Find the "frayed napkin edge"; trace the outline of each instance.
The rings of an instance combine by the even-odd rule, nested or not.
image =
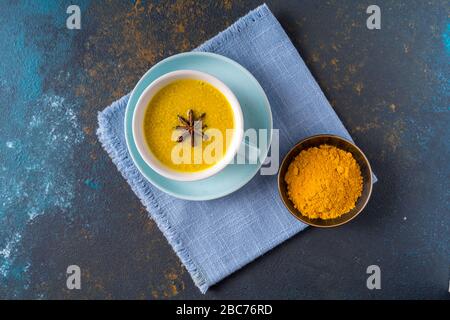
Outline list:
[[[233,39],[234,35],[241,32],[243,30],[259,20],[267,16],[272,15],[272,13],[265,3],[250,11],[244,16],[240,18],[230,26],[224,30],[220,32],[212,38],[206,41],[201,45],[193,50],[194,52],[199,51],[216,52],[221,47]]]
[[[126,103],[130,96],[129,94],[112,103],[109,107],[98,113],[98,121],[97,136],[103,148],[108,154],[120,173],[126,180],[135,194],[137,195],[141,202],[146,208],[148,213],[153,219],[168,241],[190,274],[194,282],[203,294],[207,291],[210,285],[198,266],[191,258],[189,253],[179,238],[179,234],[170,223],[164,211],[160,209],[153,193],[147,185],[145,179],[136,167],[128,152],[126,147],[120,145],[119,138],[110,131],[111,126],[110,121],[111,118],[121,114],[118,109],[122,104]]]

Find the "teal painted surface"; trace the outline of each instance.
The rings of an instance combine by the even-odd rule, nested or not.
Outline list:
[[[343,122],[370,159],[379,179],[366,212],[352,224],[326,233],[311,229],[268,254],[211,290],[206,297],[200,295],[169,246],[98,143],[95,135],[97,112],[131,90],[142,75],[155,63],[172,54],[191,50],[261,3],[256,0],[223,2],[197,1],[144,1],[137,5],[132,1],[75,1],[82,8],[82,31],[70,31],[65,28],[66,10],[71,1],[0,1],[0,298],[15,298],[325,298],[447,298],[450,260],[450,192],[449,33],[448,1],[377,1],[382,10],[382,30],[369,32],[365,27],[365,5],[359,1],[268,1],[270,7],[286,30]],[[65,289],[66,267],[71,264],[81,265],[84,289],[76,292]],[[379,264],[382,270],[382,291],[369,291],[365,287],[366,269],[369,264]]]
[[[59,78],[74,79],[76,71],[64,66],[68,58],[72,56],[72,47],[75,34],[65,28],[66,14],[67,7],[63,1],[30,1],[4,1],[0,3],[0,89],[0,105],[2,111],[0,133],[1,170],[0,179],[0,293],[6,291],[13,295],[18,294],[28,286],[27,270],[30,266],[30,260],[17,252],[27,225],[39,216],[50,210],[56,210],[64,214],[71,214],[75,190],[78,183],[77,178],[71,169],[74,156],[73,148],[84,141],[78,117],[80,101],[55,88],[49,88],[46,82],[55,81]],[[49,60],[53,62],[51,66],[46,66]]]

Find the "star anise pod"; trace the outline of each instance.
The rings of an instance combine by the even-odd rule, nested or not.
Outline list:
[[[197,118],[195,118],[193,110],[189,109],[187,113],[188,120],[181,115],[177,115],[178,120],[182,124],[175,127],[176,130],[183,130],[183,133],[178,137],[177,142],[182,142],[189,134],[191,138],[191,147],[194,147],[195,143],[195,137],[196,135],[206,140],[207,138],[203,131],[207,126],[202,124],[202,121],[207,114],[203,113]]]

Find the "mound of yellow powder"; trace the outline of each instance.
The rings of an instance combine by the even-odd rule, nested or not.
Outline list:
[[[310,148],[301,152],[289,165],[285,178],[287,184],[288,196],[298,210],[304,215],[310,218],[332,219],[340,216],[348,212],[355,207],[355,203],[362,193],[363,185],[363,180],[359,165],[350,153],[333,146],[327,145],[320,145],[322,146]]]

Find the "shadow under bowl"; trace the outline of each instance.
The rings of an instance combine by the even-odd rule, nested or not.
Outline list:
[[[299,142],[287,153],[282,162],[278,175],[278,188],[280,196],[284,204],[293,216],[302,222],[312,226],[325,228],[330,227],[334,227],[342,225],[350,221],[360,214],[368,202],[372,191],[372,172],[370,164],[364,153],[353,143],[339,136],[323,134],[310,137]],[[302,215],[300,211],[295,208],[287,193],[287,185],[284,178],[290,164],[301,151],[314,147],[318,147],[324,144],[330,145],[351,153],[356,161],[359,165],[363,179],[363,189],[361,194],[352,210],[334,219],[322,219],[318,218],[312,219]]]

